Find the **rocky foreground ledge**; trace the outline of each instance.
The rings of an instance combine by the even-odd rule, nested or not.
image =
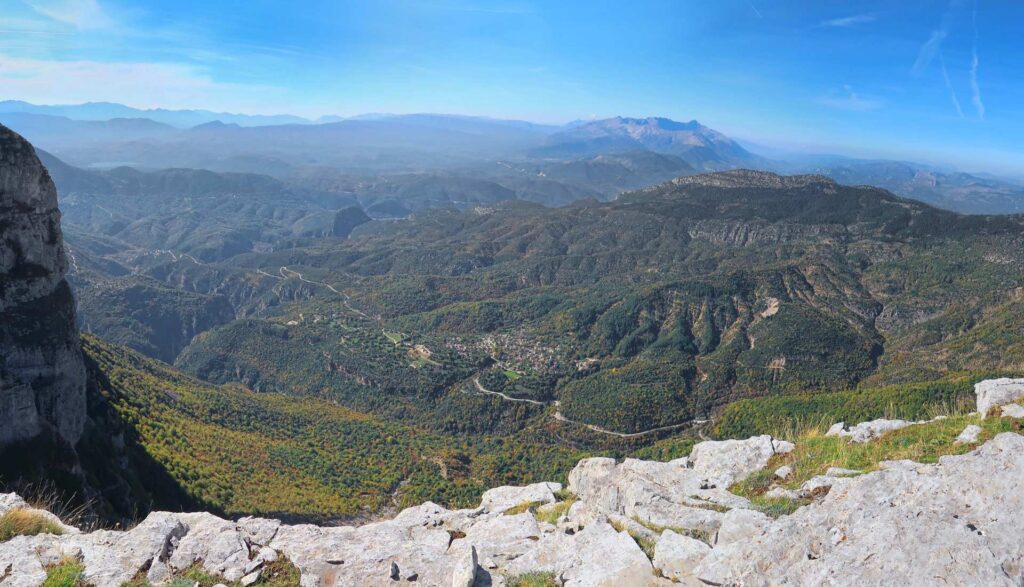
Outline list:
[[[97,587],[166,584],[185,569],[199,567],[231,584],[259,585],[274,562],[286,559],[301,573],[301,585],[309,587],[423,585],[464,587],[506,585],[530,573],[546,573],[554,583],[567,586],[740,585],[1022,585],[1024,573],[1024,436],[1004,431],[968,453],[941,457],[935,465],[889,460],[873,472],[850,476],[855,471],[831,470],[788,492],[808,504],[773,520],[728,487],[764,470],[772,459],[796,449],[792,443],[761,436],[743,440],[710,441],[697,444],[689,457],[668,462],[595,458],[582,460],[570,474],[567,491],[555,482],[486,491],[478,508],[451,511],[430,502],[405,510],[391,520],[355,527],[318,527],[250,517],[231,522],[206,513],[153,513],[132,530],[83,533],[49,517],[64,533],[17,536],[0,544],[0,586],[35,587],[45,583],[48,568],[70,558],[80,562],[83,582]],[[1004,380],[979,384],[979,404],[987,411],[1024,396],[1024,383]],[[32,511],[17,495],[0,493],[0,515],[15,509]],[[895,428],[887,421],[869,423],[882,434]],[[1017,413],[1016,403],[1002,408],[1002,415]],[[791,473],[783,466],[773,475],[780,480]],[[958,442],[972,442],[970,425]],[[872,442],[861,434],[848,442]]]

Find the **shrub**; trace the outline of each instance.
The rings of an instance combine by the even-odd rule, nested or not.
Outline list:
[[[0,516],[0,542],[4,542],[16,536],[32,536],[40,534],[54,534],[59,535],[63,533],[63,529],[42,511],[25,508],[15,508]]]

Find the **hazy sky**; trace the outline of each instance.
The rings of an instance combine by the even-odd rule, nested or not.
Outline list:
[[[619,115],[696,119],[726,133],[760,143],[808,150],[950,162],[965,168],[1024,172],[1024,1],[914,0],[852,2],[764,0],[577,1],[371,0],[350,3],[337,0],[0,0],[0,98],[45,103],[115,101],[139,107],[198,108],[256,113],[290,113],[308,116],[378,112],[446,112],[554,122]]]

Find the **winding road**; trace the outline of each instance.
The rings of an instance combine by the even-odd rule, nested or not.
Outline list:
[[[685,427],[697,427],[706,424],[709,420],[702,419],[698,420],[694,420],[679,424],[659,427],[632,433],[625,433],[613,431],[591,424],[572,420],[565,417],[559,412],[555,412],[553,417],[560,422],[569,423],[584,426],[592,431],[608,435],[616,436],[622,438],[633,438],[640,437],[664,431],[672,430]]]
[[[673,425],[663,426],[632,433],[624,433],[606,429],[599,426],[566,418],[560,411],[555,411],[551,416],[556,420],[563,423],[578,425],[597,433],[624,438],[637,438],[661,432],[688,427],[696,428],[698,434],[702,440],[709,440],[703,433],[703,426],[711,421],[706,419],[699,419]],[[528,403],[541,406],[550,405],[559,406],[560,402],[556,400],[547,402],[522,398],[515,398],[502,393],[487,389],[480,383],[478,378],[474,378],[473,383],[478,391],[485,394],[497,396],[506,401]]]
[[[553,402],[549,402],[534,400],[523,398],[517,398],[511,397],[503,393],[490,390],[483,387],[478,378],[474,378],[473,381],[478,391],[485,394],[495,395],[507,401],[528,403],[543,406],[552,403],[556,406],[560,404],[557,400]]]

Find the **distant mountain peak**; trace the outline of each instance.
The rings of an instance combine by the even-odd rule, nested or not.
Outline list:
[[[611,152],[644,149],[659,153],[679,156],[698,169],[715,170],[754,165],[760,160],[727,136],[694,120],[682,122],[662,117],[635,118],[619,116],[611,118],[589,121],[566,129],[550,136],[545,147],[538,150],[538,154],[545,156],[579,156]]]

